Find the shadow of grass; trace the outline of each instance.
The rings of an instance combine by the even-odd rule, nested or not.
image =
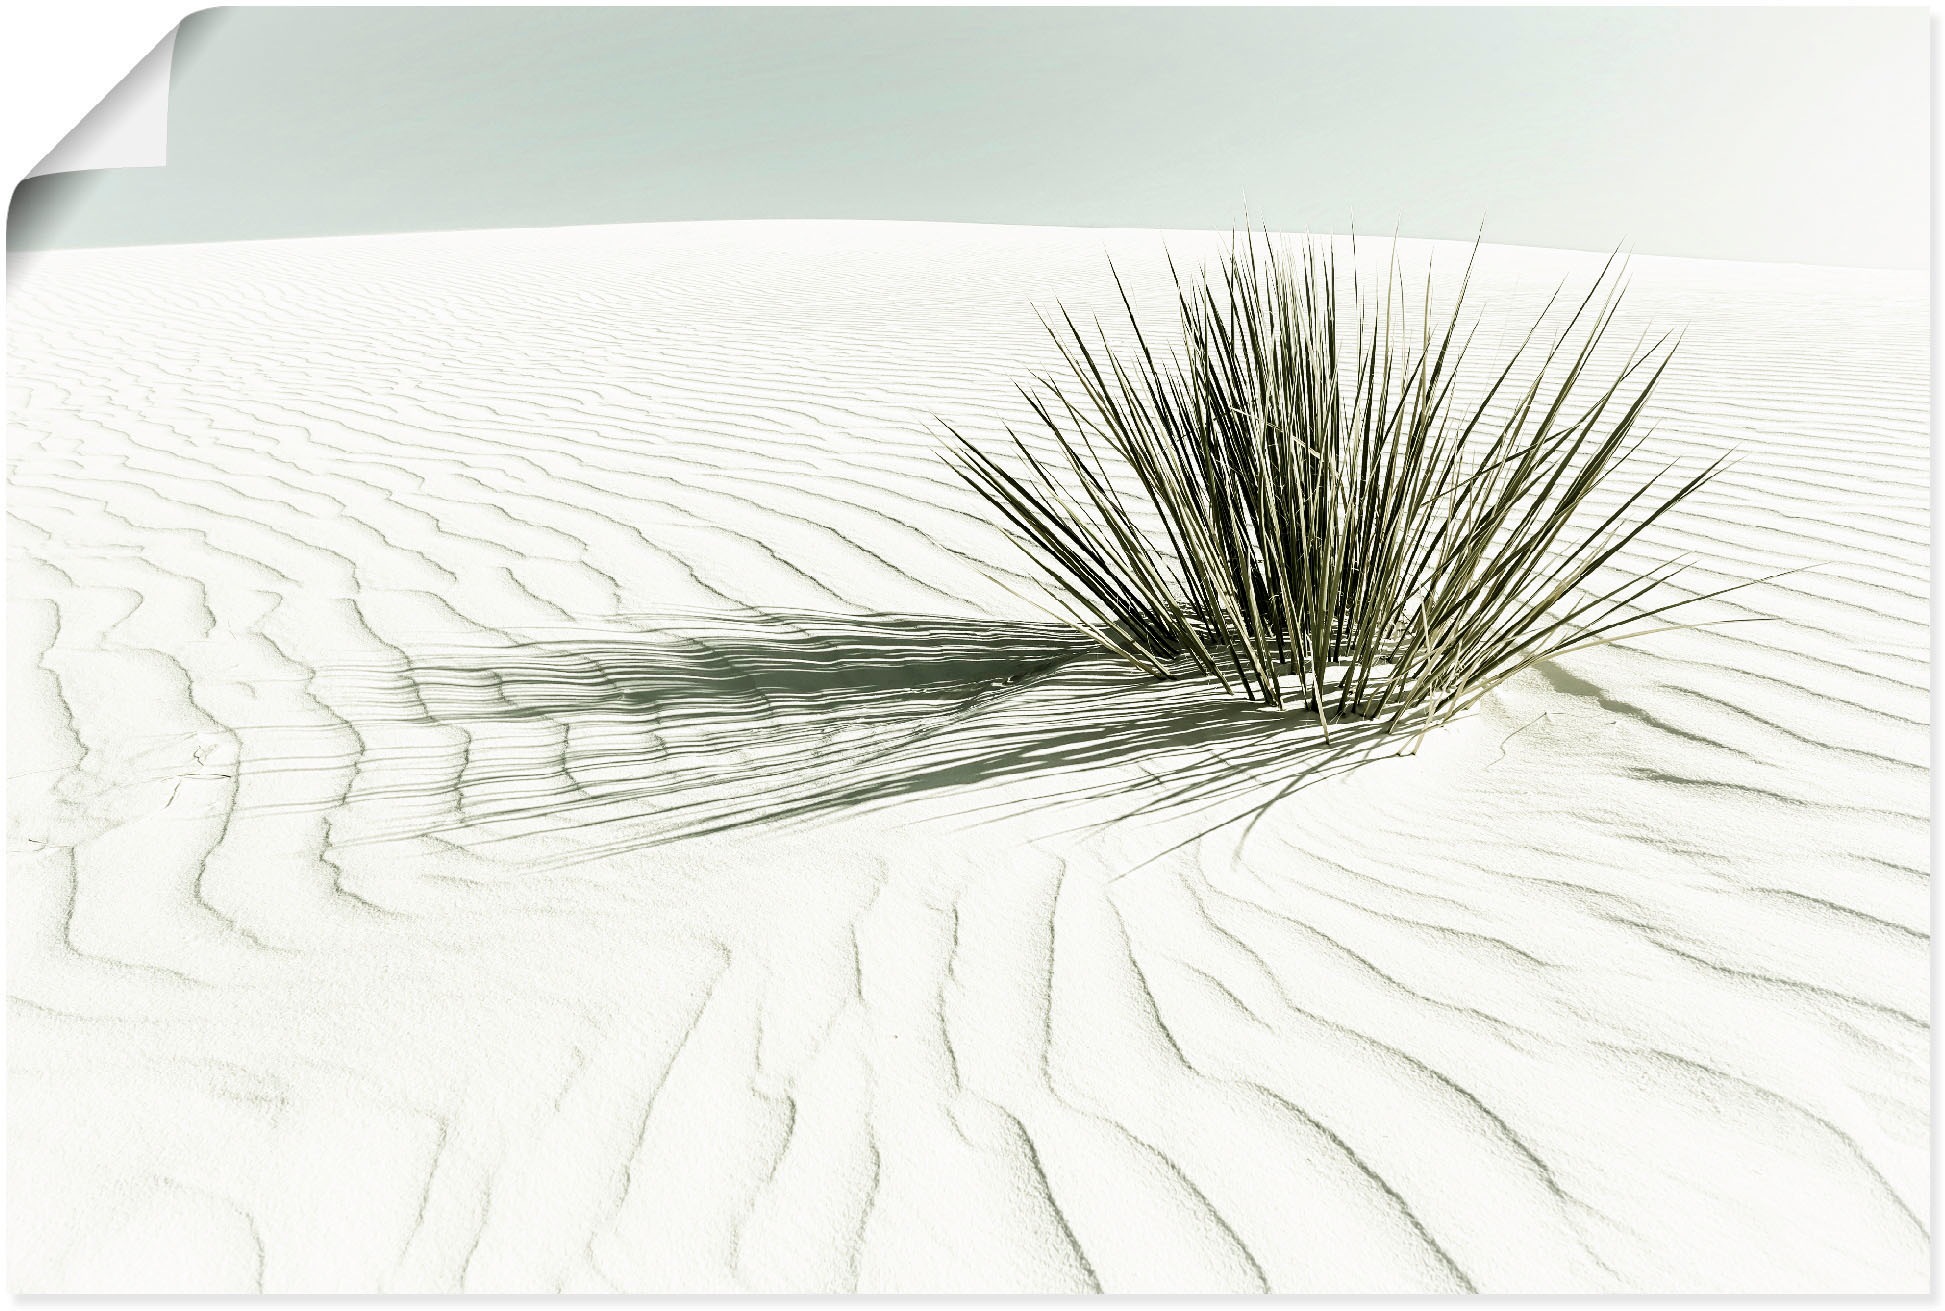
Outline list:
[[[391,670],[334,670],[335,702],[355,725],[389,724],[388,745],[368,747],[347,802],[380,819],[363,842],[468,830],[469,840],[570,838],[575,860],[671,841],[951,795],[945,812],[971,820],[1046,806],[1087,807],[1095,824],[1142,814],[1219,812],[1218,826],[1366,757],[1381,737],[1375,725],[1340,726],[1326,746],[1311,714],[1269,711],[1224,697],[1212,679],[1156,680],[1127,668],[1062,626],[922,616],[771,612],[752,617],[660,616],[637,632],[579,635],[424,653]],[[391,815],[419,813],[418,823],[383,822]]]

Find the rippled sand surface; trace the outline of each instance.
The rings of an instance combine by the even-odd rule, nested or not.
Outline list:
[[[1643,459],[1739,462],[1632,553],[1637,564],[1691,552],[1690,591],[1815,564],[1707,606],[1755,622],[1643,639],[1529,672],[1406,757],[1227,702],[1202,684],[1150,682],[1083,648],[1025,601],[1031,569],[939,459],[937,415],[982,438],[1029,417],[1013,383],[1055,362],[1033,304],[1113,315],[1112,254],[1143,314],[1169,312],[1160,234],[915,224],[735,223],[464,233],[85,251],[14,258],[9,284],[9,1267],[15,1290],[1924,1291],[1928,1276],[1928,312],[1924,275],[1637,258],[1622,329],[1684,328]],[[1510,333],[1564,276],[1584,288],[1598,257],[1487,246],[1472,295]],[[1405,242],[1406,263],[1457,271],[1464,247]],[[1191,266],[1215,239],[1172,233],[1168,245]]]

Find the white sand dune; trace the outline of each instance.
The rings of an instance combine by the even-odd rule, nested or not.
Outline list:
[[[1624,324],[1687,328],[1647,454],[1741,461],[1641,546],[1641,562],[1693,551],[1692,590],[1817,564],[1709,606],[1766,621],[1644,639],[1525,674],[1411,756],[1361,759],[1193,684],[1155,684],[1085,651],[1016,595],[1032,569],[940,461],[936,414],[982,436],[1026,415],[1012,384],[1054,358],[1031,304],[1112,310],[1111,252],[1145,311],[1168,309],[1158,234],[879,223],[734,223],[466,233],[87,251],[16,257],[11,267],[9,1274],[15,1290],[1922,1291],[1928,1284],[1927,305],[1924,275],[1637,258]],[[1509,328],[1593,256],[1486,247],[1476,303]],[[1215,239],[1168,237],[1191,264]]]

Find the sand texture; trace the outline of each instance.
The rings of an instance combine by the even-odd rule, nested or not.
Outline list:
[[[1924,1291],[1928,1278],[1928,312],[1924,274],[1638,258],[1619,332],[1684,327],[1643,459],[1741,459],[1629,558],[1693,554],[1689,591],[1814,564],[1708,608],[1764,621],[1643,639],[1527,672],[1409,756],[1313,736],[1198,683],[1157,683],[1087,650],[1023,599],[1032,567],[940,460],[935,414],[980,437],[1028,417],[1013,383],[1055,361],[1032,304],[1112,312],[1111,252],[1144,315],[1170,309],[1159,233],[864,223],[740,223],[481,232],[68,252],[13,259],[9,448],[9,1268],[15,1291]],[[1510,332],[1591,255],[1486,247],[1475,303]],[[1168,237],[1191,266],[1215,239]]]

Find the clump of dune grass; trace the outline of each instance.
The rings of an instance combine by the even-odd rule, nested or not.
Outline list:
[[[1387,732],[1441,724],[1535,663],[1654,629],[1650,621],[1703,597],[1660,599],[1679,561],[1642,572],[1622,568],[1619,553],[1716,475],[1720,460],[1683,479],[1670,467],[1632,478],[1645,404],[1673,358],[1672,338],[1638,343],[1600,380],[1594,368],[1621,294],[1617,262],[1611,258],[1559,332],[1544,331],[1560,300],[1557,292],[1510,357],[1462,392],[1458,384],[1476,326],[1460,334],[1471,263],[1449,310],[1435,315],[1429,279],[1414,308],[1393,258],[1379,288],[1340,275],[1333,247],[1308,240],[1296,254],[1253,232],[1232,240],[1215,273],[1186,282],[1174,268],[1181,336],[1162,350],[1151,344],[1116,273],[1132,336],[1118,348],[1100,327],[1085,335],[1064,308],[1048,323],[1067,372],[1021,388],[1039,423],[1039,450],[1011,428],[1012,450],[995,456],[950,427],[953,465],[1016,529],[1082,630],[1122,658],[1159,678],[1197,670],[1253,702],[1313,709],[1321,721],[1379,720]]]

